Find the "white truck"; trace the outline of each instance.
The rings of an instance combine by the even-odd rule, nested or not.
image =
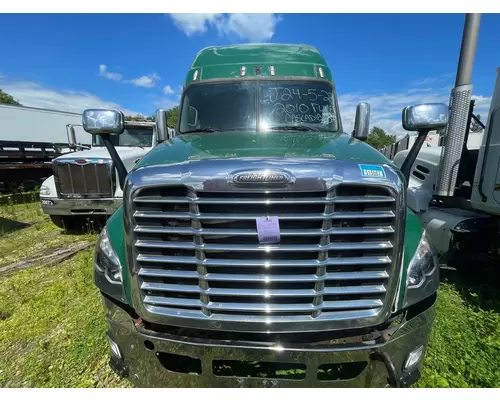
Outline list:
[[[51,175],[52,167],[51,160],[62,154],[77,150],[78,146],[69,147],[68,134],[67,126],[72,124],[81,126],[75,126],[74,131],[85,140],[89,140],[81,125],[81,114],[38,108],[6,104],[0,104],[0,191],[9,192],[28,190],[40,185],[42,181]]]
[[[93,136],[91,148],[63,155],[53,160],[53,175],[44,181],[40,189],[40,196],[41,206],[43,210],[57,226],[69,230],[79,229],[90,220],[97,222],[105,220],[112,215],[122,202],[123,193],[118,183],[118,172],[108,152],[102,139],[98,136]],[[124,134],[112,136],[113,144],[127,171],[131,170],[136,163],[155,146],[175,135],[174,129],[167,127],[168,137],[164,138],[159,135],[154,122],[140,121],[126,121]],[[75,145],[76,138],[74,133],[73,126],[70,126],[68,135],[71,146]],[[166,110],[158,110],[156,117],[166,121]],[[81,116],[78,122],[81,126]]]
[[[467,15],[466,27],[455,88],[453,90],[450,103],[450,121],[444,133],[443,147],[422,147],[411,164],[412,150],[399,151],[392,162],[401,167],[406,159],[411,160],[405,163],[410,167],[407,194],[408,205],[421,219],[442,263],[464,268],[477,267],[491,261],[498,264],[500,253],[500,116],[498,112],[500,108],[500,69],[497,69],[496,83],[485,128],[480,147],[470,145],[467,139],[472,115],[469,107],[472,91],[470,80],[479,24],[480,14]]]

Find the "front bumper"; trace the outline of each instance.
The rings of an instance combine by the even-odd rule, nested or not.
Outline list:
[[[288,343],[272,344],[256,341],[221,338],[196,337],[191,334],[159,332],[147,329],[140,320],[135,320],[115,302],[104,297],[108,326],[108,336],[120,349],[121,357],[112,355],[110,363],[114,370],[122,376],[127,376],[137,387],[385,387],[396,378],[398,382],[411,383],[418,379],[435,314],[435,296],[411,311],[398,325],[392,325],[373,340],[358,336],[318,341],[310,341],[305,334],[300,342],[293,340]],[[408,354],[420,346],[424,346],[424,353],[417,363],[408,371],[402,371]],[[261,368],[258,377],[248,377],[247,373],[241,373],[244,362],[254,362],[255,368]],[[393,375],[389,372],[391,368],[383,363],[384,356],[393,367]],[[277,372],[276,367],[286,365],[287,372]],[[269,374],[262,377],[262,369]]]
[[[78,199],[70,199],[47,197],[40,197],[42,210],[47,214],[52,215],[70,216],[83,215],[112,215],[122,203],[123,199],[121,198]]]

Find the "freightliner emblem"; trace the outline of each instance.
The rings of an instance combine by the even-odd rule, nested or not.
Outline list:
[[[239,186],[286,186],[291,184],[295,181],[295,177],[287,172],[280,170],[274,170],[267,169],[265,170],[248,170],[235,172],[230,175],[228,180],[234,185]]]

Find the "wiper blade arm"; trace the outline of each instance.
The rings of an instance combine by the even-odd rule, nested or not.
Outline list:
[[[294,131],[313,131],[318,132],[320,131],[316,128],[310,127],[311,126],[299,125],[286,125],[282,126],[275,126],[267,128],[269,130],[275,130]]]
[[[221,132],[223,131],[219,129],[209,128],[197,128],[199,129],[188,130],[181,133],[208,133],[217,132]]]

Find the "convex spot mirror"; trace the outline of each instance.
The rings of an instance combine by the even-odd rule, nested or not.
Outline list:
[[[404,107],[402,114],[402,124],[404,129],[408,131],[424,131],[439,130],[443,128],[448,124],[449,112],[449,107],[442,103],[430,103],[424,104]]]
[[[122,112],[116,110],[94,109],[88,109],[83,112],[82,119],[84,131],[94,135],[107,134],[121,134],[124,130],[124,116]]]
[[[357,105],[354,125],[354,129],[352,135],[354,137],[359,140],[365,141],[368,137],[369,133],[370,111],[370,107],[369,103],[363,102]]]

